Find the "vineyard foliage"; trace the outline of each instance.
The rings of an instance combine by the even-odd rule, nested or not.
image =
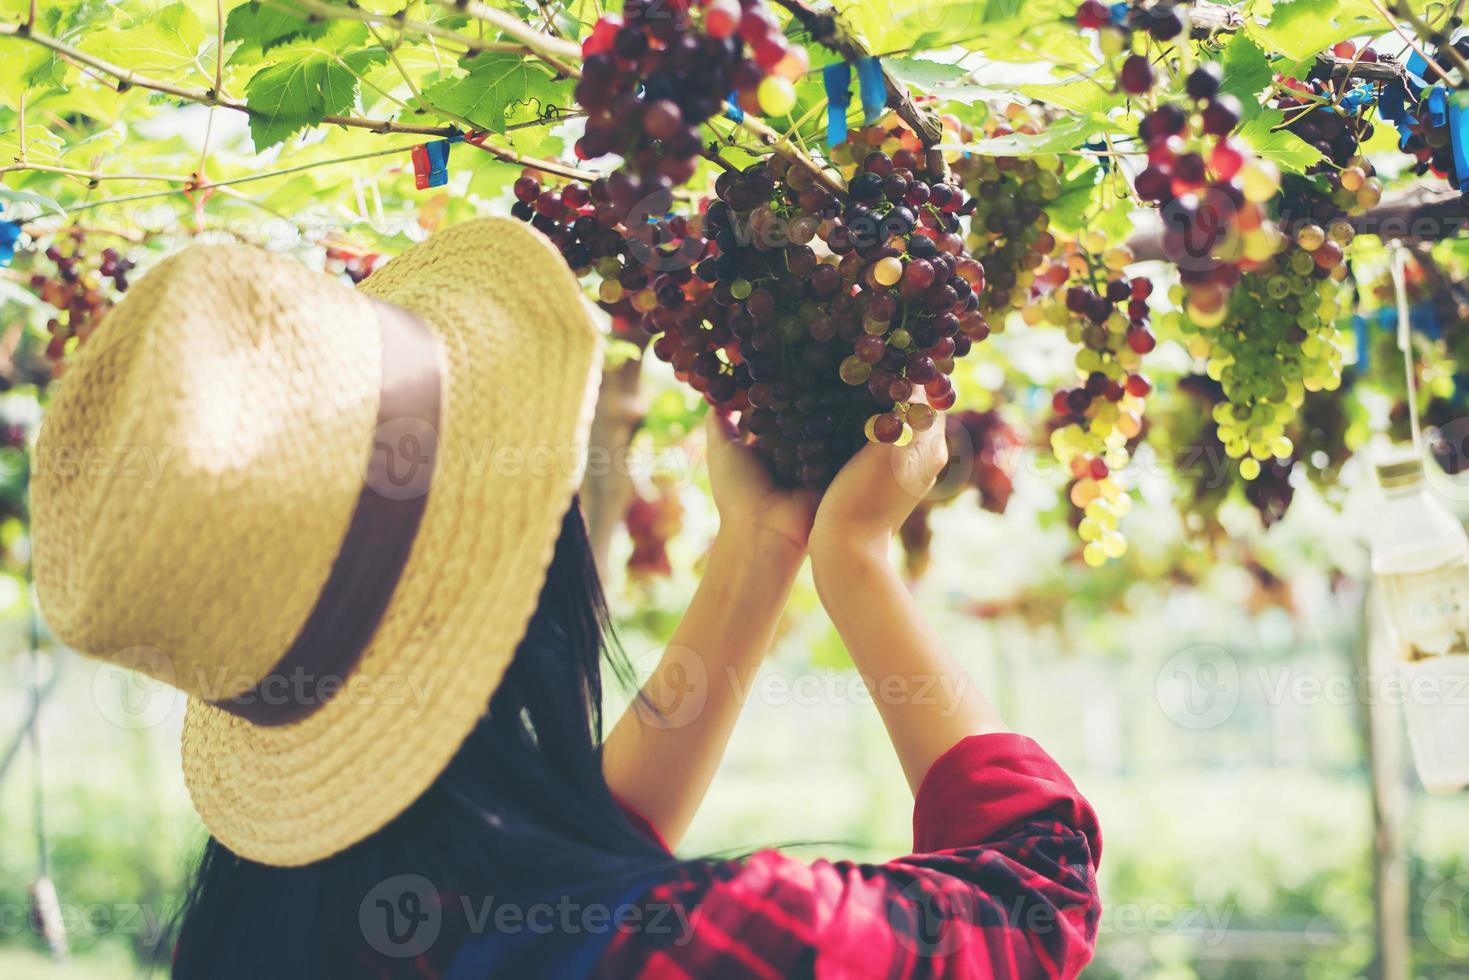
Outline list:
[[[967,505],[1003,511],[1020,457],[1043,453],[1086,564],[1124,558],[1139,458],[1166,461],[1178,506],[1202,539],[1220,540],[1219,510],[1233,501],[1275,524],[1308,483],[1330,497],[1345,466],[1375,433],[1406,439],[1408,387],[1397,343],[1399,292],[1410,310],[1413,392],[1431,450],[1450,473],[1464,466],[1460,411],[1466,387],[1460,181],[1469,177],[1466,62],[1456,3],[1296,0],[1237,4],[1054,0],[854,0],[830,8],[794,0],[439,2],[431,0],[0,1],[0,198],[16,252],[0,284],[5,313],[4,382],[42,391],[149,261],[191,239],[234,239],[311,256],[353,280],[432,230],[485,213],[513,213],[549,234],[607,314],[614,358],[669,362],[684,395],[657,399],[646,431],[684,430],[706,402],[735,410],[783,479],[820,485],[864,439],[903,442],[933,414],[909,405],[916,393],[944,409]],[[417,187],[414,171],[432,154],[445,172]],[[1229,465],[1200,471],[1180,462],[1217,452]],[[850,62],[850,92],[827,68]],[[639,527],[677,526],[642,512]],[[921,526],[904,538],[926,547]]]

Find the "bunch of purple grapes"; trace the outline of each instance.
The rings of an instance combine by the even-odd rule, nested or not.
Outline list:
[[[599,275],[598,299],[616,322],[631,323],[675,373],[719,409],[741,412],[741,425],[784,484],[822,487],[865,440],[902,444],[954,404],[953,363],[990,331],[979,309],[986,278],[981,264],[965,253],[959,218],[972,207],[965,193],[910,150],[871,151],[841,196],[809,170],[778,155],[739,171],[727,171],[716,181],[716,198],[702,215],[668,215],[638,224],[619,224],[609,181],[548,191],[529,173],[519,178],[514,213],[552,238],[575,271]]]
[[[841,201],[808,172],[780,157],[721,178],[705,221],[716,252],[697,266],[696,277],[708,285],[723,328],[733,338],[734,354],[727,364],[699,355],[693,371],[712,373],[711,393],[749,402],[743,423],[783,480],[820,487],[866,440],[902,444],[933,423],[935,411],[953,406],[956,396],[950,376],[955,362],[990,331],[978,309],[985,279],[982,266],[965,252],[958,219],[968,203],[962,190],[928,168],[918,155],[901,149],[891,156],[876,150],[866,156]],[[687,331],[662,337],[653,350],[661,356],[689,342]]]
[[[579,158],[589,160],[617,153],[625,162],[613,193],[624,208],[643,198],[685,183],[693,176],[702,147],[699,125],[726,110],[726,101],[733,92],[742,110],[783,116],[795,105],[794,83],[810,66],[804,48],[788,44],[778,23],[760,0],[708,0],[694,5],[682,0],[626,0],[622,15],[604,15],[582,47],[585,58],[574,98],[588,113],[584,134],[573,147]]]
[[[1331,221],[1344,215],[1359,215],[1381,202],[1384,187],[1370,161],[1361,152],[1361,145],[1372,138],[1375,130],[1370,102],[1350,110],[1342,99],[1352,82],[1317,79],[1306,82],[1290,78],[1280,80],[1282,93],[1275,105],[1285,113],[1288,129],[1315,148],[1324,158],[1307,172],[1325,182],[1325,194],[1312,185],[1289,187],[1278,208],[1285,220]],[[1357,52],[1347,43],[1345,49],[1339,44],[1338,57],[1366,56],[1371,51]]]
[[[71,230],[33,258],[28,281],[31,289],[57,312],[46,322],[50,338],[46,350],[46,357],[54,362],[62,361],[70,340],[84,341],[120,295],[127,291],[134,262],[109,246],[94,253],[88,251],[85,232]]]

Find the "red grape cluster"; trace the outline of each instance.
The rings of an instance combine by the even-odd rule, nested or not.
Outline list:
[[[1003,514],[1014,491],[1014,479],[1024,442],[1021,436],[1003,417],[999,410],[993,408],[983,412],[968,410],[946,415],[946,438],[949,449],[949,462],[937,481],[940,486],[954,486],[954,469],[967,465],[969,471],[962,485],[977,489],[981,508],[992,513]],[[962,493],[939,500],[927,500],[920,503],[899,528],[898,538],[904,551],[906,572],[913,579],[921,578],[930,564],[933,535],[930,520],[933,509],[962,498]]]
[[[1070,501],[1084,516],[1077,529],[1087,545],[1082,555],[1093,567],[1124,554],[1127,545],[1117,528],[1132,504],[1117,474],[1129,463],[1132,449],[1144,430],[1143,415],[1152,384],[1141,371],[1142,359],[1156,347],[1148,302],[1154,289],[1151,279],[1128,277],[1125,271],[1135,260],[1127,247],[1105,248],[1105,236],[1088,231],[1079,242],[1071,242],[1038,274],[1034,300],[1020,314],[1027,326],[1047,325],[1064,328],[1068,340],[1080,347],[1075,356],[1076,387],[1059,389],[1052,397],[1051,448],[1073,481],[1068,489]]]
[[[611,190],[624,207],[650,194],[684,184],[692,177],[702,146],[698,125],[724,111],[727,98],[734,92],[741,110],[783,116],[796,104],[794,84],[810,66],[804,47],[788,44],[778,22],[760,0],[627,0],[621,15],[604,15],[583,44],[582,76],[575,89],[575,99],[588,113],[585,130],[573,148],[580,159],[589,160],[617,153],[625,162]]]
[[[1418,103],[1409,105],[1409,135],[1402,147],[1404,152],[1414,157],[1416,174],[1421,175],[1431,173],[1446,180],[1455,188],[1460,188],[1467,175],[1459,173],[1456,165],[1451,131],[1446,121],[1436,121],[1426,98]],[[1461,57],[1469,58],[1469,37],[1460,37],[1453,45]],[[1439,53],[1440,46],[1429,51],[1437,63],[1443,65],[1451,63]]]
[[[710,287],[705,324],[676,323],[653,347],[716,405],[750,408],[742,422],[783,481],[822,486],[863,440],[903,444],[955,402],[952,365],[989,331],[978,309],[984,269],[964,253],[958,216],[965,206],[964,192],[930,169],[914,152],[900,148],[891,156],[878,149],[867,153],[841,199],[806,170],[779,156],[720,178],[705,223],[715,249],[695,269],[695,278]],[[927,404],[910,401],[921,387]]]
[[[951,467],[966,459],[971,459],[968,483],[977,489],[982,509],[997,514],[1003,514],[1014,491],[1014,482],[1019,452],[1023,445],[1022,437],[1004,418],[997,408],[982,412],[970,410],[953,413],[946,417],[946,435],[949,443]],[[946,474],[939,479],[941,483],[947,480]]]
[[[57,312],[46,323],[50,336],[45,355],[54,362],[61,362],[72,338],[83,343],[119,295],[129,289],[128,274],[134,267],[132,260],[123,256],[114,248],[106,247],[95,253],[88,252],[85,233],[73,229],[57,239],[31,261],[29,283],[31,289]]]
[[[666,265],[697,223],[685,216],[657,213],[629,212],[615,200],[616,178],[600,178],[587,185],[569,182],[563,186],[546,186],[537,172],[527,169],[512,186],[516,201],[511,210],[512,215],[529,223],[555,243],[572,270],[580,277],[595,269],[604,280],[622,280],[624,288],[606,301],[610,312],[632,316],[635,294],[647,284],[647,272],[633,259],[640,254],[653,266],[655,252]],[[703,241],[695,236],[688,246],[696,251],[686,265],[702,253]],[[646,312],[654,307],[651,303],[635,312]],[[625,296],[627,303],[614,310]]]
[[[333,273],[345,275],[355,284],[359,284],[371,275],[381,262],[379,253],[361,251],[342,245],[327,245],[326,250],[326,270]]]
[[[682,530],[684,510],[676,489],[670,480],[661,480],[656,482],[656,496],[646,496],[636,492],[628,505],[624,517],[632,542],[632,549],[627,562],[629,578],[639,581],[671,575],[672,567],[667,548],[669,542]]]
[[[634,322],[656,356],[719,409],[742,412],[741,424],[783,483],[822,487],[865,440],[903,444],[957,399],[951,378],[954,361],[990,332],[979,309],[986,276],[980,263],[965,253],[960,219],[974,204],[942,171],[942,162],[891,131],[873,127],[855,133],[844,155],[859,160],[844,191],[782,155],[719,176],[715,199],[701,215],[659,214],[638,222],[625,218],[616,200],[615,178],[549,190],[529,172],[516,181],[513,213],[551,237],[576,273],[599,275],[598,299],[617,322]]]
[[[1177,267],[1187,294],[1187,308],[1196,322],[1218,324],[1224,319],[1229,292],[1244,272],[1264,265],[1285,245],[1285,239],[1268,214],[1265,206],[1280,192],[1281,177],[1275,165],[1255,157],[1249,148],[1231,135],[1240,122],[1241,106],[1236,98],[1219,92],[1221,74],[1218,65],[1209,61],[1194,70],[1185,83],[1194,107],[1165,102],[1142,118],[1138,135],[1147,148],[1148,165],[1133,178],[1137,196],[1160,207],[1163,219],[1162,252]]]
[[[1094,0],[1085,0],[1077,10],[1075,17],[1079,28],[1099,31],[1124,33],[1142,30],[1158,41],[1168,41],[1179,37],[1187,30],[1189,23],[1186,5],[1167,0],[1151,3],[1133,2],[1121,24],[1114,23],[1112,11],[1114,5]]]
[[[1371,162],[1361,154],[1361,144],[1372,137],[1375,127],[1371,120],[1372,104],[1363,100],[1356,108],[1348,108],[1342,98],[1348,94],[1351,83],[1320,80],[1304,82],[1291,78],[1277,79],[1282,93],[1275,106],[1285,113],[1287,128],[1319,151],[1324,158],[1308,172],[1324,181],[1328,190],[1324,195],[1316,185],[1303,182],[1287,189],[1279,204],[1280,218],[1290,222],[1309,220],[1324,222],[1346,215],[1358,215],[1379,204],[1384,187]]]

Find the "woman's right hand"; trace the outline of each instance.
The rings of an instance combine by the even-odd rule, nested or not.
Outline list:
[[[810,537],[809,549],[814,571],[819,575],[824,564],[839,567],[847,555],[871,555],[876,549],[885,552],[892,536],[934,485],[948,458],[944,419],[940,413],[929,428],[917,434],[908,446],[868,443],[841,469],[820,501]]]

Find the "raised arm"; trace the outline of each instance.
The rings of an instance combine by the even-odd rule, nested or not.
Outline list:
[[[602,760],[609,788],[625,804],[647,819],[671,847],[682,838],[716,771],[746,695],[771,642],[780,615],[804,557],[817,499],[811,491],[782,491],[775,488],[763,464],[739,440],[730,421],[711,412],[708,427],[710,475],[721,523],[702,580],[660,663],[643,688],[641,703],[636,701],[607,736]]]
[[[888,558],[893,534],[933,485],[948,456],[941,418],[906,447],[871,443],[843,468],[821,502],[810,541],[813,573],[820,598],[873,696],[911,787],[916,791],[935,761],[962,739],[970,735],[1008,731],[1001,718],[933,632]]]

